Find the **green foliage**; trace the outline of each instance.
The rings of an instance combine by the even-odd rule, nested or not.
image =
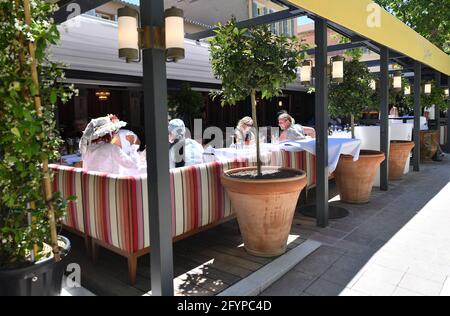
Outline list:
[[[344,52],[344,55],[352,60],[360,60],[362,57],[364,53],[363,49],[361,48],[351,48],[353,49],[349,49]],[[340,44],[352,43],[350,39],[339,34],[337,34],[339,41]]]
[[[402,80],[402,89],[393,89],[393,79],[389,77],[389,102],[388,100],[390,106],[395,106],[398,108],[400,115],[407,115],[413,111],[413,97],[412,92],[413,88],[407,79],[403,77]],[[372,101],[373,101],[371,110],[379,111],[380,101],[379,89],[379,85],[377,82],[377,87],[376,91],[372,94]],[[404,95],[404,89],[407,85],[411,87],[411,95]]]
[[[441,111],[442,110],[445,110],[449,108],[449,103],[447,100],[444,89],[443,89],[437,85],[435,81],[431,81],[432,86],[431,93],[427,95],[423,91],[421,94],[421,105],[422,109],[427,108],[428,108],[434,105],[439,107]]]
[[[24,21],[24,9],[20,4],[17,8],[15,1],[0,1],[0,23],[2,27],[0,34],[0,115],[1,119],[0,130],[0,267],[12,267],[28,263],[30,259],[30,251],[35,244],[41,247],[44,242],[49,243],[50,233],[47,214],[48,206],[42,192],[43,175],[42,160],[58,160],[60,146],[62,142],[55,127],[55,105],[57,100],[67,101],[72,95],[74,90],[59,83],[64,76],[63,72],[58,65],[49,61],[47,55],[49,45],[57,42],[59,35],[57,28],[49,18],[55,7],[44,0],[33,0],[31,4],[32,24],[29,30]],[[36,55],[40,84],[39,88],[42,101],[42,116],[37,115],[33,96],[38,90],[32,80],[30,54],[28,50],[28,41],[33,41],[36,45]],[[57,220],[63,216],[67,203],[59,195],[55,195],[52,201]],[[31,216],[33,224],[29,225]],[[36,204],[33,209],[31,203]]]
[[[168,101],[169,105],[169,114],[172,119],[177,118],[182,119],[185,123],[188,128],[192,130],[193,124],[193,120],[197,118],[201,118],[204,110],[204,102],[202,94],[199,92],[192,90],[188,83],[183,83],[180,90],[176,93],[170,96]]]
[[[357,59],[344,62],[344,81],[337,85],[334,84],[330,85],[329,96],[329,111],[331,117],[353,116],[356,120],[361,116],[363,112],[373,108],[373,92],[370,86],[371,79],[374,79],[368,68],[364,63],[360,63]]]
[[[436,0],[374,0],[376,2],[401,20],[441,49],[447,53],[450,53],[450,6],[448,1]]]
[[[278,36],[272,33],[269,26],[261,26],[249,29],[240,29],[235,25],[235,21],[231,20],[228,24],[219,26],[215,37],[210,40],[211,48],[211,62],[214,75],[222,81],[222,89],[212,95],[221,97],[222,105],[229,104],[233,105],[249,97],[253,90],[259,90],[263,99],[270,99],[280,94],[283,87],[296,79],[296,68],[305,56],[301,51],[301,46],[295,37]]]

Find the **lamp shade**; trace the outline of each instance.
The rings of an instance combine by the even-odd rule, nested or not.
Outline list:
[[[173,61],[175,62],[185,57],[184,38],[184,23],[183,10],[175,7],[171,7],[165,11],[165,31],[166,51],[166,55],[167,61]]]
[[[445,96],[448,97],[449,97],[449,89],[448,88],[444,90]]]
[[[138,33],[138,12],[130,7],[126,7],[118,9],[118,34],[119,54],[119,58],[125,59],[128,61],[139,60]]]
[[[402,87],[402,73],[400,71],[396,71],[393,78],[393,88],[397,90],[400,90]]]
[[[425,83],[424,89],[424,93],[427,94],[431,94],[432,87],[431,83],[427,83],[426,85]]]
[[[404,91],[404,95],[411,95],[411,87],[409,86],[405,86]]]
[[[373,78],[370,82],[370,87],[374,92],[376,89],[376,82]]]
[[[331,58],[332,76],[332,81],[336,83],[338,83],[343,82],[344,78],[344,57],[340,56],[335,56]]]
[[[310,85],[312,80],[312,60],[305,60],[302,64],[301,71],[300,69],[300,74],[301,84],[304,85]]]

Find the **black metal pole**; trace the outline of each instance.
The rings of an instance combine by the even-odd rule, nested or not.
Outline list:
[[[167,106],[167,86],[165,49],[144,49],[142,55],[143,61],[144,118],[147,148],[147,171],[151,250],[151,282],[152,294],[158,296],[173,296],[173,254],[171,226],[172,221],[169,191],[169,166],[167,121],[168,117]],[[140,0],[140,7],[142,26],[149,26],[164,27],[164,0]]]
[[[388,190],[388,171],[389,149],[390,145],[389,140],[389,115],[388,117],[389,109],[388,107],[389,97],[389,49],[383,45],[380,50],[380,119],[380,150],[385,153],[386,159],[382,163],[380,167],[380,189],[386,191]]]
[[[440,109],[439,105],[435,105],[435,117],[437,129],[438,139],[438,143],[440,147],[441,132],[440,125]],[[435,75],[436,87],[440,88],[441,86],[441,74],[440,72],[436,70],[435,73]]]
[[[422,69],[420,61],[415,61],[414,64],[414,124],[413,137],[415,142],[414,153],[413,170],[417,172],[420,171],[420,128],[421,106],[420,102],[421,86],[421,75]]]
[[[446,152],[449,153],[450,153],[450,106],[448,106],[447,113],[447,137]],[[450,92],[450,76],[448,76],[447,79],[447,86]],[[447,101],[448,102],[450,102],[450,94]]]
[[[317,212],[317,225],[321,227],[328,227],[329,211],[328,199],[329,195],[328,180],[329,176],[328,171],[328,123],[329,119],[328,114],[328,91],[327,68],[327,25],[325,20],[316,17],[315,24],[315,41],[316,45],[315,66],[315,86],[316,90],[315,97],[316,136],[317,180],[316,196]]]

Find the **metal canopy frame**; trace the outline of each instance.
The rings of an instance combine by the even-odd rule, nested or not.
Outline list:
[[[291,3],[299,0],[272,0],[285,6],[289,9],[240,22],[237,26],[246,27],[275,22],[304,15],[314,20],[316,26],[315,35],[317,47],[314,52],[318,60],[316,66],[317,80],[316,99],[316,117],[318,130],[317,147],[317,190],[318,226],[328,226],[328,198],[327,147],[328,140],[327,127],[329,118],[327,109],[328,93],[326,82],[326,61],[327,51],[339,50],[364,46],[381,55],[381,67],[380,76],[383,87],[380,100],[382,115],[380,135],[383,149],[387,151],[387,99],[389,54],[391,59],[408,69],[414,69],[415,79],[415,123],[414,134],[416,145],[415,149],[414,170],[419,171],[419,144],[420,86],[417,82],[421,80],[422,63],[397,52],[360,35],[336,23],[324,19],[316,14]],[[152,240],[151,273],[153,295],[173,295],[173,262],[171,224],[170,200],[167,189],[169,182],[167,140],[167,97],[166,62],[163,50],[153,48],[143,51],[143,73],[146,137],[152,149],[147,152],[148,194],[151,201],[149,212],[150,216],[150,240]],[[159,26],[164,25],[164,0],[140,0],[141,18],[144,24]],[[55,13],[55,22],[61,23],[74,16],[70,10],[70,4],[79,4],[82,14],[107,2],[109,0],[59,0],[61,10]],[[352,43],[327,47],[327,27],[351,39]],[[203,32],[188,35],[187,37],[196,40],[214,35],[213,29]],[[382,169],[382,188],[387,189],[387,163]],[[448,132],[450,137],[450,127]]]
[[[60,9],[54,13],[54,19],[57,24],[60,24],[76,16],[87,12],[98,7],[111,1],[112,0],[61,0],[57,2]]]

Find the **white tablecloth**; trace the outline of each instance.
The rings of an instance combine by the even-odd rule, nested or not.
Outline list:
[[[206,149],[204,155],[213,155],[214,159],[224,162],[236,159],[247,159],[251,161],[256,161],[256,145],[251,145],[249,146],[245,146],[241,149],[231,148],[222,148],[218,149],[210,147]],[[270,153],[275,150],[279,150],[279,146],[266,143],[260,143],[261,154],[262,160],[269,159]]]
[[[341,154],[349,155],[353,156],[353,160],[356,161],[359,159],[360,150],[361,146],[361,141],[357,139],[335,138],[328,138],[328,162],[329,172],[332,173],[336,168]],[[315,138],[310,140],[290,141],[282,142],[280,145],[280,149],[288,151],[297,151],[304,150],[314,155],[316,154],[316,142]]]
[[[335,170],[341,154],[345,154],[353,156],[354,161],[358,160],[360,151],[361,141],[359,140],[334,138],[329,138],[328,154],[329,172],[331,173]],[[315,149],[316,143],[316,139],[305,139],[307,140],[295,141],[288,141],[280,143],[279,145],[262,143],[261,146],[261,154],[263,162],[266,158],[270,159],[271,152],[283,150],[292,152],[304,150],[314,155],[316,154]],[[214,155],[216,160],[227,161],[239,158],[243,158],[251,160],[256,158],[256,150],[255,146],[249,146],[242,149],[228,148],[223,148],[219,149],[209,148],[206,151]]]

